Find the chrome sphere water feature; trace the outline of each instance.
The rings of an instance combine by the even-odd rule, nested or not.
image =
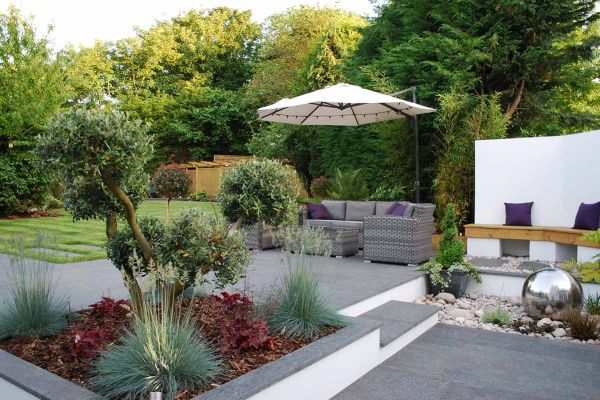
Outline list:
[[[583,293],[581,285],[567,272],[550,265],[548,267],[537,271],[531,274],[526,280],[523,286],[522,293],[522,299],[525,312],[532,317],[540,316],[555,319],[563,319],[565,311],[571,308],[580,308],[582,304]]]

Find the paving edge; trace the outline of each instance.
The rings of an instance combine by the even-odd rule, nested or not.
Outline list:
[[[5,394],[10,391],[12,400],[30,399],[35,398],[45,400],[104,400],[105,398],[80,386],[73,383],[19,358],[3,350],[0,350],[0,392]]]

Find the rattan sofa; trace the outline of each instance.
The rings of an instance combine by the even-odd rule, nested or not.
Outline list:
[[[364,238],[363,251],[363,257],[365,261],[375,261],[405,264],[418,264],[428,260],[433,256],[432,239],[432,230],[434,222],[434,216],[435,204],[415,204],[414,210],[410,216],[401,217],[389,216],[373,216],[365,217],[363,231]]]

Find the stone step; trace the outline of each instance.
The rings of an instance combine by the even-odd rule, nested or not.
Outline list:
[[[360,318],[368,319],[382,323],[380,330],[380,346],[384,347],[388,345],[417,327],[431,317],[439,312],[440,308],[432,305],[417,304],[399,301],[391,301],[360,315]]]

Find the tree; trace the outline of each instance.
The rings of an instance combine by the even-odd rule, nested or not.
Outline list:
[[[154,254],[137,221],[135,205],[130,196],[134,191],[130,185],[139,182],[139,177],[144,176],[143,171],[145,164],[152,157],[153,146],[141,121],[130,120],[126,114],[115,110],[74,108],[57,114],[50,120],[44,133],[40,138],[38,149],[45,161],[62,172],[66,182],[93,182],[91,193],[99,192],[117,200],[121,204],[125,219],[141,249],[145,261],[151,266],[154,262]],[[124,270],[132,286],[132,300],[140,305],[141,293],[132,269],[129,267]],[[94,205],[94,199],[89,197],[90,192],[75,188],[78,200],[82,202],[87,210]],[[103,208],[108,206],[107,201],[101,204]]]
[[[19,205],[32,206],[41,204],[45,199],[50,179],[46,171],[42,168],[37,157],[32,152],[35,142],[35,138],[41,131],[49,118],[63,103],[68,95],[62,76],[62,63],[54,56],[46,35],[35,31],[32,21],[23,17],[17,9],[11,6],[6,14],[0,12],[0,188],[0,213],[5,215],[15,211]]]
[[[289,218],[294,209],[294,188],[292,174],[279,161],[271,160],[250,160],[237,163],[223,175],[218,200],[222,208],[223,215],[237,227],[244,225],[251,225],[263,220],[267,225],[279,226]]]
[[[173,198],[185,196],[189,193],[192,181],[184,169],[173,163],[168,165],[161,165],[155,173],[152,179],[152,187],[158,192],[160,196],[167,198],[167,220],[169,220],[169,208],[170,202]]]

